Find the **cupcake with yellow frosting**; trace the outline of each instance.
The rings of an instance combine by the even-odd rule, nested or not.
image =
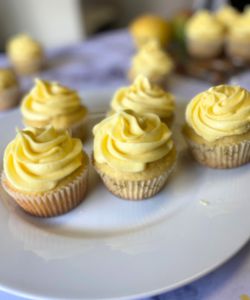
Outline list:
[[[240,13],[233,7],[229,5],[224,5],[226,6],[222,6],[215,14],[216,18],[228,29],[232,26],[234,26],[235,23],[240,16]]]
[[[221,52],[223,47],[224,40],[225,28],[223,24],[214,16],[208,11],[204,10],[200,10],[193,15],[187,23],[186,28],[186,33],[187,49],[190,55],[199,58],[210,58],[218,56]]]
[[[247,7],[244,12],[235,22],[233,26],[231,26],[229,32],[227,40],[227,52],[231,57],[243,60],[244,61],[250,62],[250,7]]]
[[[21,110],[23,121],[26,126],[41,128],[51,125],[57,129],[68,129],[71,133],[73,137],[83,138],[85,135],[85,123],[87,114],[87,110],[85,106],[81,104],[81,100],[77,92],[59,84],[60,83],[40,80],[36,79],[34,87],[24,98],[21,104]]]
[[[155,40],[151,40],[143,46],[133,58],[130,70],[128,75],[129,79],[133,82],[138,75],[144,75],[149,79],[151,83],[159,85],[164,88],[166,85],[167,78],[172,71],[174,66],[173,61],[169,55],[160,47],[159,43]]]
[[[89,163],[87,155],[83,152],[81,141],[71,137],[67,131],[62,131],[56,130],[52,127],[44,129],[39,129],[30,127],[18,132],[14,140],[9,143],[4,153],[4,171],[2,175],[2,182],[3,186],[7,192],[24,210],[33,215],[43,217],[49,217],[59,215],[68,212],[80,203],[84,198],[86,192],[87,186],[88,165]]]
[[[201,93],[194,97],[188,105],[186,111],[186,124],[183,130],[184,135],[194,157],[201,164],[214,168],[233,168],[250,162],[250,92],[239,86],[219,85]]]
[[[137,115],[136,113],[127,110],[119,112],[105,119],[95,126],[93,130],[94,138],[93,164],[107,188],[115,195],[121,198],[132,200],[136,200],[145,199],[153,196],[161,190],[173,169],[176,159],[176,150],[171,136],[171,132],[165,124],[161,122],[159,117],[154,114]]]
[[[164,122],[170,126],[174,116],[175,102],[175,98],[171,93],[167,92],[158,86],[150,83],[148,79],[144,75],[139,75],[131,86],[121,88],[115,93],[113,98],[111,102],[111,113],[117,112],[128,109],[134,111],[139,114],[153,113],[159,116],[162,122]]]
[[[171,27],[169,23],[164,19],[158,16],[152,15],[144,15],[135,19],[130,26],[129,29],[131,33],[137,47],[139,48],[143,46],[149,41],[153,39],[156,39],[163,48],[165,48],[169,42],[171,37]]]
[[[15,36],[8,42],[7,47],[7,54],[15,69],[19,74],[31,74],[40,70],[44,63],[44,52],[42,47],[40,43],[33,39],[29,36],[25,34],[22,34]]]
[[[9,69],[0,69],[0,110],[6,110],[17,105],[19,101],[20,95],[20,90],[18,82],[16,77],[14,73]]]

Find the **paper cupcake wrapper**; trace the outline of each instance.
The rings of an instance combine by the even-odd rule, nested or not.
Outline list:
[[[72,137],[81,139],[83,142],[87,137],[87,122],[87,118],[85,115],[84,119],[77,123],[72,125],[69,129],[69,131]]]
[[[218,56],[222,50],[223,46],[223,40],[221,41],[204,42],[199,40],[195,40],[188,38],[187,41],[187,47],[188,53],[192,56],[199,58],[210,58]]]
[[[240,42],[235,41],[232,39],[233,40],[228,40],[226,47],[226,50],[229,56],[233,57],[231,58],[241,59],[244,61],[250,61],[250,42],[248,41],[244,43],[239,41]]]
[[[167,170],[162,174],[152,179],[135,181],[131,180],[125,180],[117,179],[97,170],[105,185],[109,191],[120,198],[130,200],[141,200],[153,197],[155,195],[163,188],[169,176],[173,169],[174,165],[173,163],[172,167]]]
[[[21,95],[20,90],[18,86],[14,86],[10,88],[9,88],[4,91],[0,92],[0,110],[6,110],[15,106],[19,103],[20,97]]]
[[[43,68],[44,64],[44,58],[35,58],[37,59],[33,59],[22,61],[16,61],[12,60],[12,64],[14,68],[17,73],[23,75],[21,74],[27,75],[38,72],[39,71]]]
[[[186,139],[189,146],[192,154],[197,161],[201,164],[213,168],[221,168],[219,169],[234,168],[240,166],[249,162],[250,160],[250,141],[243,141],[239,143],[235,144],[221,145],[217,145],[211,146],[203,144],[198,144],[193,141],[189,139]]]
[[[51,217],[60,215],[65,213],[71,210],[83,201],[85,195],[87,190],[88,172],[88,168],[84,168],[83,172],[76,177],[73,181],[60,188],[56,190],[41,194],[37,194],[35,195],[23,193],[12,189],[7,180],[4,174],[2,174],[2,184],[7,193],[11,196],[22,209],[31,214],[35,216],[44,217]]]

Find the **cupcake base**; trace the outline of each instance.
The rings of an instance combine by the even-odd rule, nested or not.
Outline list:
[[[232,168],[238,167],[247,163],[250,162],[250,132],[239,138],[234,141],[232,137],[230,138],[224,138],[212,143],[209,143],[202,138],[197,135],[192,129],[186,126],[183,131],[184,136],[187,143],[192,154],[196,161],[203,165],[213,168],[223,169]]]
[[[96,170],[99,174],[103,182],[109,191],[120,198],[128,200],[141,200],[153,197],[155,195],[163,188],[169,176],[173,170],[175,165],[176,159],[176,151],[174,148],[168,155],[161,159],[153,163],[150,163],[145,171],[137,173],[123,173],[115,170],[106,164],[99,164],[93,158],[93,163]]]
[[[226,50],[227,54],[234,59],[241,60],[244,62],[250,62],[250,42],[248,42],[229,40],[227,43]]]
[[[0,91],[0,111],[6,110],[16,106],[17,105],[18,105],[20,98],[20,90],[18,86],[14,86],[12,87],[2,91]]]
[[[21,192],[12,187],[9,183],[3,172],[2,177],[2,184],[7,193],[12,197],[21,208],[30,214],[35,216],[44,217],[51,217],[60,215],[70,211],[83,201],[87,190],[88,172],[88,168],[84,167],[77,171],[73,178],[66,183],[60,186],[56,189],[48,192],[34,194]]]
[[[190,55],[197,58],[213,58],[218,56],[222,51],[223,45],[223,41],[204,41],[189,39],[188,37],[187,42],[187,50]]]
[[[20,60],[16,61],[12,60],[12,64],[17,74],[24,75],[29,75],[35,73],[39,71],[43,68],[44,64],[44,58],[32,58],[34,59],[20,61],[22,60]]]

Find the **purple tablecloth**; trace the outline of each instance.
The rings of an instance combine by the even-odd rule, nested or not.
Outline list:
[[[82,91],[86,90],[105,90],[118,87],[126,84],[126,73],[129,66],[130,59],[133,49],[131,39],[126,31],[118,31],[104,35],[101,35],[85,42],[67,47],[47,51],[48,63],[44,71],[36,75],[44,79],[59,81],[71,87]],[[171,292],[149,298],[149,299],[172,300],[241,300],[241,295],[246,294],[250,295],[250,243],[248,243],[235,257],[218,269],[203,278],[183,287]],[[206,83],[200,82],[196,80],[175,76],[171,79],[170,88],[178,97],[191,97],[210,86]],[[250,74],[246,73],[232,80],[250,89]],[[24,91],[30,88],[32,84],[32,77],[21,78],[22,87]],[[0,291],[0,299],[7,300],[20,300],[22,299]],[[0,58],[0,66],[8,66],[8,61],[3,54]]]

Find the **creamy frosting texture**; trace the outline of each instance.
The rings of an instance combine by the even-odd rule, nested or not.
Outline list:
[[[142,47],[134,57],[132,60],[132,68],[133,72],[137,75],[141,74],[147,77],[156,76],[163,76],[168,74],[173,68],[173,62],[169,55],[160,47],[159,43],[155,40],[151,40],[144,45]]]
[[[8,53],[12,59],[21,60],[27,60],[33,58],[37,58],[43,56],[43,50],[40,44],[29,36],[25,34],[21,34],[12,38],[9,42],[7,46]]]
[[[16,138],[8,144],[4,154],[4,171],[7,179],[11,185],[18,190],[25,192],[45,192],[57,187],[60,182],[79,168],[82,164],[82,156],[83,158],[81,140],[72,138],[66,131],[58,131],[51,127],[50,128],[44,129],[27,128],[21,131],[18,131]]]
[[[195,132],[206,140],[211,142],[224,137],[243,134],[250,130],[250,92],[240,86],[221,85],[213,87],[195,96],[188,105],[186,111],[186,120],[190,127],[192,127]]]
[[[198,38],[204,40],[204,39],[211,40],[216,40],[222,38],[224,34],[224,26],[209,12],[205,10],[200,10],[192,16],[190,20],[188,21],[186,30],[187,34],[188,37],[193,38]]]
[[[111,116],[105,119],[95,126],[93,130],[94,136],[94,158],[99,163],[105,163],[116,170],[124,172],[136,172],[145,171],[147,164],[158,160],[168,154],[173,147],[173,142],[171,137],[171,133],[166,125],[160,121],[160,118],[154,114],[137,115],[131,111],[122,111]]]
[[[130,109],[140,114],[149,113],[154,113],[163,118],[169,117],[173,114],[174,108],[174,96],[171,94],[166,92],[162,89],[156,85],[152,85],[147,78],[142,75],[139,75],[131,86],[122,88],[117,91],[112,99],[111,106],[114,111],[118,111],[126,109]]]
[[[1,90],[5,89],[14,85],[17,85],[17,80],[14,74],[11,70],[7,69],[0,69],[0,90]]]
[[[250,39],[250,7],[247,7],[244,12],[236,21],[234,25],[235,26],[230,27],[230,35],[233,36],[237,37],[237,38],[249,41]]]
[[[81,120],[85,116],[87,111],[85,107],[81,105],[80,98],[76,91],[70,89],[61,85],[58,83],[39,80],[37,78],[35,87],[31,91],[23,100],[21,106],[21,110],[24,120],[29,124],[28,122],[35,122],[37,127],[42,127],[47,125],[51,125],[58,129],[63,129]]]
[[[216,16],[219,21],[227,27],[230,27],[235,25],[235,23],[239,17],[240,15],[238,11],[231,6],[229,5],[225,5],[216,12]]]

